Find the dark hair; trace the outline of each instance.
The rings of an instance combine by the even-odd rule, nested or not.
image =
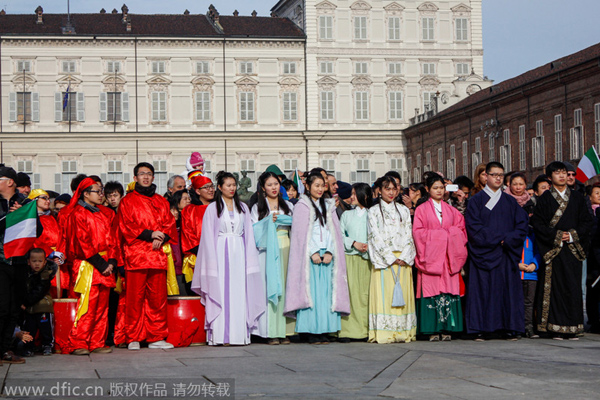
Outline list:
[[[443,184],[445,184],[444,178],[438,174],[433,174],[429,176],[426,181],[426,186],[428,189],[432,189],[431,188],[435,182],[440,182]]]
[[[267,203],[266,192],[264,187],[268,179],[272,177],[279,181],[278,175],[273,172],[267,171],[260,175],[258,182],[258,198],[257,205],[259,220],[261,220],[269,214],[269,208]],[[283,197],[280,191],[278,194],[278,206],[281,211],[285,214],[290,214],[291,210],[283,198]]]
[[[170,207],[179,210],[179,204],[183,197],[184,192],[185,193],[189,193],[187,189],[183,189],[173,193],[169,199],[169,201]]]
[[[386,187],[391,184],[392,185],[396,188],[398,188],[396,180],[391,176],[384,175],[384,176],[378,179],[379,183],[379,187],[382,189]],[[383,213],[381,203],[384,201],[382,200],[380,201],[379,202],[379,207],[382,218],[383,224],[385,224],[385,220],[383,216]],[[401,213],[400,212],[397,207],[397,205],[395,199],[392,201],[400,217],[400,221],[402,221]]]
[[[422,197],[423,197],[427,196],[427,192],[425,188],[425,185],[419,182],[414,182],[416,183],[411,183],[409,186],[410,189],[414,191],[419,191]],[[435,176],[440,176],[437,174],[433,174],[435,175],[430,175],[430,177]]]
[[[103,185],[102,181],[100,177],[96,175],[89,175],[88,177],[93,180],[100,185]]]
[[[297,192],[298,190],[298,186],[294,181],[287,179],[286,179],[280,184],[286,189],[284,190],[289,191],[290,188],[294,188]]]
[[[352,185],[352,189],[355,191],[357,200],[364,208],[369,209],[373,204],[373,197],[371,188],[368,184],[364,183],[356,183]]]
[[[78,174],[71,180],[70,187],[72,192],[75,193],[79,185],[87,176],[86,174]]]
[[[535,178],[532,186],[534,191],[537,192],[539,188],[539,185],[543,182],[545,182],[551,185],[551,182],[546,174],[542,174]]]
[[[434,175],[440,175],[433,171],[427,171],[422,174],[422,181],[421,183],[425,184],[429,178],[430,177]]]
[[[104,191],[105,195],[106,196],[115,192],[119,193],[121,197],[124,196],[124,190],[123,186],[120,182],[114,181],[108,181],[104,187]]]
[[[462,176],[458,176],[454,181],[454,184],[458,185],[460,189],[460,187],[467,187],[469,192],[474,187],[474,183],[471,179],[464,175],[460,175]]]
[[[320,179],[325,183],[324,179],[320,172],[315,170],[317,169],[315,167],[309,174],[306,179],[306,184],[309,190],[309,200],[314,208],[315,214],[315,220],[318,220],[322,227],[326,225],[327,219],[327,209],[325,199],[323,196],[319,199],[319,203],[321,208],[325,212],[321,213],[320,209],[316,206],[310,195],[310,188],[315,181],[315,180]]]
[[[143,167],[150,169],[153,175],[155,173],[153,165],[147,162],[140,162],[142,163],[138,163],[134,168],[133,173],[134,171],[134,176],[137,176],[139,169]]]
[[[26,255],[27,260],[29,260],[31,255],[35,253],[39,254],[43,254],[45,257],[45,252],[43,249],[39,248],[33,248],[29,250]]]
[[[494,168],[499,168],[503,170],[504,172],[504,166],[500,163],[495,161],[491,161],[493,162],[490,162],[486,165],[485,170],[486,174],[490,173],[491,169]]]
[[[515,172],[510,175],[509,184],[512,184],[513,180],[517,178],[522,178],[525,183],[527,186],[527,180],[525,176],[522,172]]]
[[[507,186],[513,181],[510,179],[512,175],[516,173],[518,171],[511,171],[506,173],[505,172],[504,181],[504,185]]]
[[[317,173],[321,175],[324,171],[327,176],[327,171],[325,169],[318,167],[315,168],[311,169],[308,174],[307,177],[312,174]]]
[[[567,171],[567,166],[563,163],[559,161],[554,161],[549,164],[548,165],[545,170],[547,176],[549,180],[550,179],[552,175],[552,173],[559,171]]]
[[[225,180],[230,178],[234,180],[237,188],[237,179],[232,173],[223,171],[219,171],[215,179],[217,184],[217,188],[215,194],[214,201],[216,202],[217,212],[217,216],[221,217],[223,210],[222,191],[218,188],[224,184]],[[234,205],[239,213],[245,213],[240,201],[238,193],[236,188],[233,198]]]
[[[386,172],[384,176],[389,176],[394,178],[400,183],[402,183],[401,177],[399,173],[397,171],[391,170],[387,172]]]

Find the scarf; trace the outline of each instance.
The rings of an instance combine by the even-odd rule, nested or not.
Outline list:
[[[483,190],[490,198],[490,200],[486,203],[485,207],[489,209],[491,212],[496,205],[500,199],[501,197],[502,192],[499,188],[495,193],[488,185],[486,185]]]
[[[77,204],[78,204],[87,210],[93,213],[98,212],[100,211],[98,207],[93,206],[87,203],[82,200],[78,200]]]
[[[155,184],[152,184],[148,187],[143,187],[138,183],[136,181],[134,190],[139,193],[147,197],[151,197],[155,194],[156,188],[157,188]]]
[[[518,196],[512,193],[510,187],[507,187],[504,192],[505,193],[513,197],[521,207],[524,207],[527,202],[531,199],[531,196],[525,190],[522,195]]]

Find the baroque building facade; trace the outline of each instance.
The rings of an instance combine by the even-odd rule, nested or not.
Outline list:
[[[164,190],[169,174],[182,172],[191,151],[201,151],[210,175],[220,170],[247,171],[253,182],[268,165],[277,164],[286,172],[321,166],[344,181],[369,181],[391,169],[399,170],[407,181],[409,169],[403,132],[411,117],[433,109],[440,110],[491,84],[483,75],[481,1],[320,1],[282,0],[273,7],[271,17],[220,15],[212,5],[206,15],[153,15],[131,14],[126,6],[110,13],[61,15],[44,13],[41,7],[29,15],[0,14],[0,138],[1,161],[31,175],[34,185],[67,193],[69,180],[80,171],[127,183],[133,166],[140,161],[149,161],[156,167],[159,190]]]

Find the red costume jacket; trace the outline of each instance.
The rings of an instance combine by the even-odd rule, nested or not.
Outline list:
[[[125,196],[119,205],[117,217],[122,243],[122,248],[126,270],[156,269],[167,270],[167,257],[161,248],[153,251],[151,235],[153,231],[162,231],[171,243],[177,243],[177,234],[176,223],[166,199],[156,194],[149,197],[134,191]]]
[[[181,213],[181,248],[184,253],[197,253],[197,248],[200,242],[202,229],[202,220],[207,207],[207,205],[192,205],[185,206]]]
[[[50,215],[40,215],[39,220],[43,227],[42,235],[38,237],[34,244],[34,248],[40,248],[44,250],[46,257],[49,257],[52,252],[56,250],[64,254],[65,252],[65,244],[62,233],[55,218]]]
[[[115,287],[115,278],[113,273],[108,276],[102,275],[102,271],[108,266],[107,262],[111,259],[116,260],[116,245],[114,237],[111,233],[111,227],[113,215],[100,211],[94,212],[78,204],[72,211],[69,216],[67,227],[67,257],[73,261],[73,279],[76,279],[81,261],[85,260],[91,263],[94,267],[93,280],[93,284],[98,284],[109,287]],[[103,251],[105,255],[100,255]],[[116,261],[114,261],[116,268]]]

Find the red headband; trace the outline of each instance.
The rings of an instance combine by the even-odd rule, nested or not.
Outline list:
[[[203,175],[196,175],[191,178],[192,187],[195,189],[199,189],[207,184],[212,183],[211,179]]]

